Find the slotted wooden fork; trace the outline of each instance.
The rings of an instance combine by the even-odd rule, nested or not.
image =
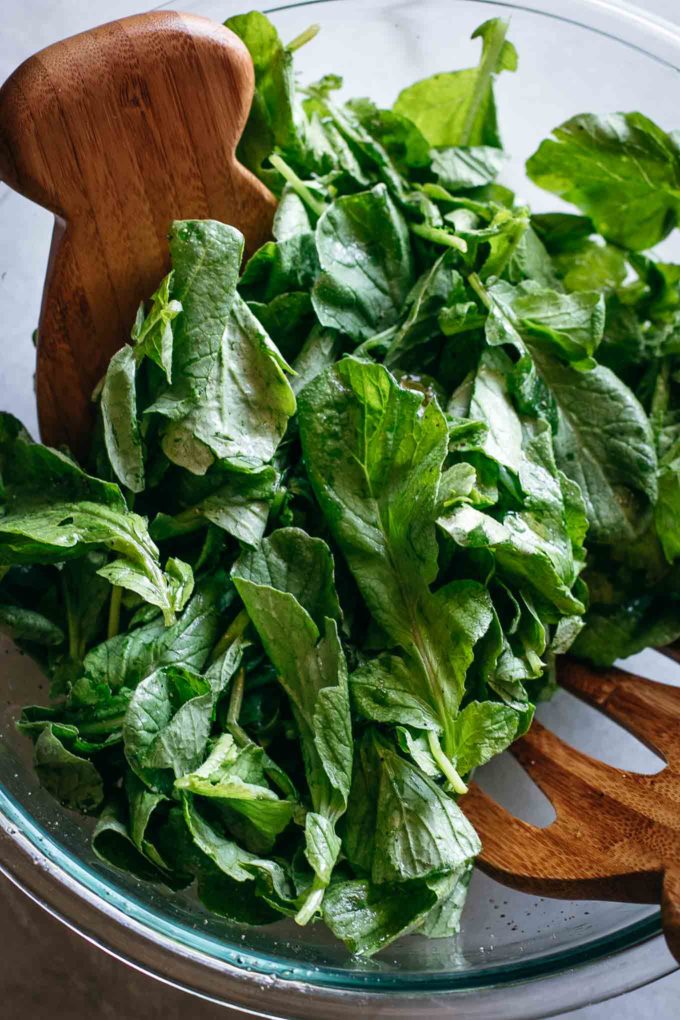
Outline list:
[[[27,60],[0,89],[0,177],[15,189],[55,213],[55,227],[41,310],[37,356],[37,396],[43,440],[54,445],[64,442],[82,453],[90,423],[90,396],[112,353],[126,340],[139,301],[147,297],[167,268],[166,232],[174,218],[213,217],[240,227],[251,251],[269,236],[275,202],[269,191],[236,161],[235,151],[253,96],[253,71],[248,52],[230,31],[204,18],[169,12],[157,12],[118,21],[51,46]],[[530,893],[558,897],[661,903],[664,929],[671,949],[680,962],[680,691],[615,669],[600,672],[568,659],[561,664],[560,684],[637,735],[667,761],[658,775],[636,775],[605,765],[570,747],[537,723],[512,752],[556,807],[556,821],[542,830],[515,818],[473,784],[462,804],[483,839],[482,866],[499,881]]]
[[[483,840],[482,868],[500,882],[526,892],[550,897],[661,903],[663,925],[669,948],[680,963],[680,690],[618,669],[599,670],[571,659],[563,659],[559,671],[559,684],[624,727],[664,759],[667,766],[653,776],[631,773],[603,763],[569,746],[538,722],[510,749],[520,764],[553,805],[557,818],[545,829],[530,825],[509,813],[473,783],[461,804]],[[676,649],[661,650],[680,662]]]

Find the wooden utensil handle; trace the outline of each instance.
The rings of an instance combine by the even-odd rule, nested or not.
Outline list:
[[[54,212],[56,220],[40,316],[36,380],[42,438],[53,446],[64,442],[80,455],[88,449],[92,393],[114,351],[127,340],[139,301],[150,294],[168,267],[167,232],[172,219],[212,217],[235,225],[244,233],[249,252],[268,239],[275,202],[268,190],[236,161],[235,152],[253,96],[253,69],[248,51],[233,33],[209,19],[171,12],[154,12],[113,22],[50,46],[22,64],[0,90],[0,176],[16,190]]]

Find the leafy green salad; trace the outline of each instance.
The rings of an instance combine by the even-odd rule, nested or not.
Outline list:
[[[503,21],[489,20],[473,33],[482,51],[478,66],[436,75],[402,90],[390,110],[365,99],[338,101],[339,76],[302,86],[294,79],[293,53],[314,31],[284,45],[267,17],[254,11],[226,22],[252,53],[257,90],[238,156],[279,197],[272,238],[243,264],[244,239],[235,228],[215,221],[176,221],[168,235],[172,269],[145,306],[97,390],[98,420],[88,464],[34,442],[13,416],[0,416],[0,620],[4,629],[40,662],[50,678],[50,705],[25,707],[18,725],[33,741],[35,769],[43,786],[67,807],[96,816],[93,849],[105,862],[176,890],[193,885],[206,909],[243,924],[322,920],[355,953],[370,955],[408,931],[436,938],[456,933],[480,841],[462,809],[469,775],[528,730],[536,703],[554,691],[556,659],[566,651],[600,665],[680,636],[680,267],[643,253],[668,236],[680,217],[679,141],[638,112],[574,116],[543,141],[527,163],[528,178],[578,211],[534,214],[497,180],[504,163],[493,92],[496,76],[516,71],[518,58]]]

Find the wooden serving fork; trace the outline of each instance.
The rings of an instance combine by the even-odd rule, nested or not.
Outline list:
[[[235,151],[253,97],[253,69],[247,50],[230,31],[211,21],[190,15],[158,12],[120,20],[48,47],[24,63],[0,89],[0,176],[12,187],[55,213],[55,227],[40,317],[37,362],[37,395],[42,438],[53,446],[66,441],[76,453],[82,453],[90,425],[91,394],[113,352],[126,341],[139,301],[149,296],[167,268],[166,234],[173,218],[213,217],[241,228],[251,251],[269,237],[275,201],[265,187],[236,162]],[[571,660],[561,663],[560,684],[628,728],[666,758],[667,767],[656,776],[633,775],[600,763],[568,746],[537,723],[512,751],[553,803],[558,819],[543,830],[512,816],[474,785],[461,803],[483,838],[482,866],[499,881],[534,894],[661,903],[668,944],[680,962],[680,691],[613,669],[601,673]]]
[[[235,34],[210,19],[171,12],[155,12],[119,20],[57,43],[32,56],[16,70],[0,90],[0,177],[11,187],[56,214],[38,331],[36,382],[41,438],[51,445],[68,444],[76,454],[85,454],[92,418],[91,396],[113,353],[127,340],[139,301],[149,297],[168,268],[167,230],[177,218],[214,218],[237,226],[244,234],[249,253],[269,238],[275,202],[268,190],[236,161],[235,150],[248,115],[254,91],[253,65],[247,50]]]
[[[473,783],[460,804],[478,831],[484,846],[480,864],[496,880],[525,892],[550,897],[574,899],[594,899],[661,904],[663,926],[669,948],[680,963],[680,689],[654,682],[615,668],[600,670],[572,659],[562,659],[559,671],[560,685],[614,720],[663,757],[667,766],[654,776],[632,773],[607,765],[577,750],[535,721],[529,732],[511,747],[513,755],[554,806],[557,818],[546,828],[535,827],[513,816]],[[664,648],[663,652],[680,661],[677,650]]]

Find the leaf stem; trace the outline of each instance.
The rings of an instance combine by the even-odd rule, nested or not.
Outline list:
[[[508,23],[499,19],[495,26],[492,38],[488,45],[484,46],[485,40],[483,40],[483,54],[477,70],[477,74],[474,87],[466,113],[459,142],[462,147],[469,145],[478,112],[487,91],[491,84],[505,40],[508,27]]]
[[[321,906],[327,886],[321,880],[317,875],[314,880],[302,906],[294,918],[297,923],[302,926],[306,925],[314,916]]]
[[[433,227],[426,224],[410,224],[411,231],[420,237],[431,242],[452,248],[462,253],[466,253],[468,249],[466,241],[439,227]]]
[[[231,622],[225,632],[215,645],[209,661],[210,665],[217,661],[227,650],[235,640],[243,634],[250,622],[246,609],[242,609]]]
[[[98,721],[78,725],[79,733],[84,736],[105,733],[110,733],[122,727],[125,719],[125,712],[116,716],[108,717]]]
[[[468,275],[467,280],[471,288],[489,311],[493,311],[493,303],[486,289],[482,283],[477,273],[473,272]]]
[[[112,588],[109,610],[107,632],[107,639],[111,639],[117,635],[119,631],[122,594],[122,587],[115,585]]]
[[[284,178],[307,206],[309,207],[316,216],[321,216],[327,207],[324,202],[313,195],[311,191],[292,169],[285,162],[279,155],[273,154],[269,158],[272,165]]]
[[[245,675],[245,670],[241,666],[232,684],[227,715],[227,724],[229,728],[236,727],[249,744],[249,739],[238,723],[243,699]]]
[[[286,49],[289,52],[294,52],[316,37],[320,30],[320,24],[312,24],[306,29],[287,44]]]
[[[62,587],[67,618],[69,650],[69,658],[73,661],[78,661],[82,658],[81,653],[78,626],[78,622],[72,608],[68,584],[62,574]]]
[[[430,750],[434,758],[442,773],[448,781],[455,792],[461,795],[468,793],[468,786],[465,784],[449,759],[441,748],[437,734],[432,731],[428,731],[427,737]]]
[[[238,746],[242,748],[263,746],[252,739],[240,725],[239,720],[243,699],[245,676],[245,669],[241,666],[232,684],[226,723],[229,732]],[[262,762],[264,770],[269,779],[275,784],[285,797],[290,797],[292,788],[282,780],[281,775],[263,748],[263,758]]]

